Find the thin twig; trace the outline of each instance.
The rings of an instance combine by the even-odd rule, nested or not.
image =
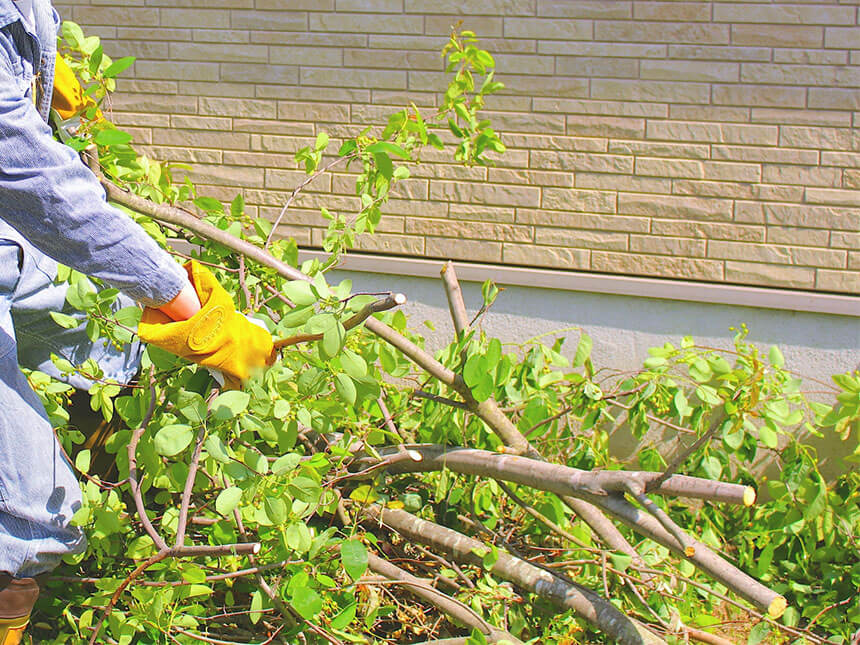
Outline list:
[[[363,308],[348,319],[342,323],[346,332],[356,327],[369,318],[372,314],[392,309],[394,307],[403,305],[406,301],[406,295],[399,293],[389,293],[388,297],[367,304]],[[278,340],[274,342],[274,349],[279,350],[292,345],[320,340],[325,336],[321,333],[313,334],[300,334],[290,337]]]
[[[138,479],[136,449],[140,438],[147,429],[155,411],[157,400],[157,394],[153,384],[150,371],[150,402],[146,413],[139,427],[133,432],[127,448],[129,464],[129,483],[139,519],[145,530],[159,551],[163,551],[169,547],[153,526],[147,514]]]
[[[462,402],[418,389],[410,393],[411,397],[429,400],[451,407],[469,411],[469,406]]]
[[[243,643],[212,638],[190,632],[177,626],[173,626],[170,628],[179,633],[199,641],[216,645],[268,645],[273,642],[279,633],[286,627],[282,624],[269,638],[257,644]]]
[[[572,534],[567,531],[544,515],[517,495],[508,484],[502,481],[496,480],[497,485],[517,504],[530,515],[549,528],[549,529],[581,548],[593,552],[601,552],[601,550],[590,546]]]
[[[239,266],[238,276],[239,284],[245,299],[245,308],[250,308],[252,305],[252,298],[246,282],[246,269],[244,255],[239,254],[238,258]]]
[[[162,550],[149,558],[136,567],[121,583],[112,595],[108,604],[103,611],[99,619],[89,640],[89,645],[94,645],[100,632],[104,621],[110,613],[118,601],[125,589],[150,566],[163,560],[168,557],[168,551]]]
[[[305,178],[299,185],[294,188],[276,219],[274,221],[271,229],[267,237],[263,248],[268,249],[280,223],[293,201],[301,190],[315,179],[343,161],[355,158],[358,153],[351,153],[351,154],[339,157],[329,163],[314,173]]]

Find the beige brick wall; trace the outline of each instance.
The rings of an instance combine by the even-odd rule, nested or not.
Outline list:
[[[675,2],[607,0],[57,0],[59,12],[103,37],[108,54],[138,56],[114,103],[115,115],[155,157],[195,164],[194,176],[208,193],[229,200],[240,190],[252,208],[272,219],[301,177],[291,156],[322,128],[337,137],[383,121],[388,113],[410,100],[429,108],[445,82],[438,54],[451,24],[461,19],[495,55],[506,92],[489,100],[488,109],[510,150],[495,167],[466,169],[446,164],[446,156],[432,151],[391,202],[376,237],[362,240],[361,247],[374,252],[850,293],[860,293],[860,0],[832,0]],[[318,207],[347,210],[354,207],[350,177],[337,174],[311,185],[282,229],[306,246],[319,246],[324,226]]]

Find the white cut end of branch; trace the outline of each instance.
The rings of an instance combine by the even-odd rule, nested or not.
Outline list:
[[[754,488],[749,486],[744,490],[743,497],[743,505],[747,507],[752,506],[756,501],[757,496],[756,492]]]
[[[423,459],[423,455],[419,452],[415,450],[407,450],[407,452],[409,456],[413,461],[417,462],[421,462]]]
[[[781,617],[787,607],[787,602],[783,596],[777,596],[770,604],[768,607],[768,614],[771,618],[776,619]]]
[[[405,304],[407,301],[407,297],[402,293],[397,293],[393,295],[394,302],[395,302],[397,306],[401,305]]]

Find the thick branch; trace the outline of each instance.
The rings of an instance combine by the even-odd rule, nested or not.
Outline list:
[[[662,475],[658,472],[628,471],[587,471],[515,455],[500,454],[485,450],[444,446],[433,444],[415,444],[406,447],[422,455],[422,460],[406,461],[385,465],[386,471],[393,473],[426,472],[448,469],[459,473],[503,480],[554,493],[561,496],[574,496],[584,493],[599,495],[629,492],[631,484],[637,486],[640,492]],[[678,496],[748,505],[749,498],[754,496],[749,486],[714,481],[693,477],[675,475],[665,480],[650,492],[666,496]],[[383,457],[397,452],[397,447],[386,447],[378,450]]]
[[[625,645],[664,644],[663,640],[632,619],[623,614],[609,602],[588,589],[568,583],[545,570],[501,551],[490,571],[521,587],[551,601],[560,607],[571,610],[601,630],[608,636]],[[373,520],[393,529],[408,539],[443,551],[461,563],[482,567],[483,563],[480,553],[486,552],[486,546],[479,541],[442,526],[421,519],[401,510],[384,509],[374,503],[365,510]]]
[[[468,330],[470,325],[460,285],[455,272],[454,266],[449,260],[442,268],[441,273],[449,305],[451,315],[455,330],[458,335]]]
[[[587,500],[609,513],[640,534],[665,546],[678,555],[687,559],[693,564],[754,605],[767,611],[770,616],[774,618],[781,616],[787,606],[784,597],[774,592],[723,559],[702,543],[693,539],[688,545],[682,544],[651,515],[638,509],[628,502],[620,495],[601,496],[589,494],[583,494]],[[692,546],[694,554],[688,557],[685,552],[686,546]]]

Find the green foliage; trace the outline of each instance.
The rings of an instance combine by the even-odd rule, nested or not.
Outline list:
[[[369,450],[391,443],[430,442],[498,450],[500,442],[475,415],[445,403],[451,391],[417,373],[404,355],[360,327],[347,331],[343,322],[375,297],[353,293],[350,281],[329,285],[325,273],[360,234],[374,232],[393,185],[405,178],[427,144],[442,149],[453,134],[455,158],[465,163],[490,163],[485,155],[505,148],[480,113],[486,96],[502,87],[493,80],[493,59],[465,32],[453,35],[444,52],[453,78],[435,115],[424,117],[414,105],[392,115],[383,131],[341,140],[336,159],[357,169],[356,189],[361,209],[349,216],[321,210],[330,223],[324,244],[332,259],[301,266],[313,282],[287,281],[265,267],[241,263],[231,250],[191,235],[187,238],[242,308],[267,326],[276,338],[321,333],[317,342],[287,347],[269,371],[252,379],[243,391],[220,392],[208,372],[151,347],[144,353],[140,383],[121,392],[92,361],[79,366],[55,357],[57,368],[93,378],[92,408],[123,422],[104,447],[117,466],[111,482],[93,468],[94,456],[80,431],[67,425],[70,388],[34,371],[29,376],[83,478],[84,504],[73,519],[89,536],[88,552],[66,559],[61,575],[88,578],[93,583],[53,583],[56,593],[44,594],[34,621],[40,643],[76,643],[87,639],[113,594],[134,568],[157,551],[141,530],[125,484],[129,475],[127,449],[133,429],[147,425],[135,452],[148,517],[170,544],[178,532],[180,500],[199,439],[201,468],[192,483],[192,518],[186,544],[217,545],[242,542],[239,527],[263,546],[254,563],[279,603],[274,603],[253,575],[239,575],[253,565],[246,556],[170,558],[154,564],[120,596],[101,633],[118,643],[196,642],[193,635],[249,641],[276,630],[285,642],[322,642],[321,632],[346,642],[383,643],[469,633],[448,622],[436,630],[429,610],[394,588],[366,583],[370,551],[413,562],[421,554],[379,527],[339,521],[342,496],[352,512],[373,501],[408,510],[462,531],[494,536],[481,556],[483,565],[461,573],[443,566],[433,572],[452,581],[466,574],[474,584],[459,586],[454,595],[479,615],[523,639],[565,643],[599,638],[579,619],[501,583],[489,573],[507,542],[540,559],[551,553],[579,583],[596,590],[606,588],[622,609],[644,621],[708,627],[726,607],[717,594],[726,591],[667,550],[627,532],[648,566],[659,571],[644,605],[624,581],[638,574],[629,555],[600,552],[587,526],[551,494],[513,487],[540,512],[575,539],[571,542],[522,512],[494,481],[442,472],[344,482],[357,443]],[[548,345],[541,336],[514,347],[478,331],[463,334],[436,356],[463,377],[478,401],[493,397],[548,459],[577,468],[622,468],[609,451],[609,435],[618,426],[642,441],[632,468],[662,470],[667,446],[710,436],[680,467],[687,474],[754,484],[765,480],[763,501],[753,509],[711,504],[691,506],[669,501],[673,519],[790,600],[782,623],[845,642],[860,625],[856,599],[860,576],[857,550],[859,473],[853,468],[827,483],[813,448],[800,441],[801,432],[855,440],[860,411],[860,378],[857,373],[834,376],[834,406],[809,400],[776,347],[764,358],[741,327],[730,350],[701,347],[691,338],[652,349],[639,372],[619,377],[599,364],[591,338],[580,330],[572,361],[565,357],[563,332]],[[198,194],[190,182],[174,183],[170,167],[136,155],[123,132],[95,118],[85,123],[73,147],[95,142],[108,176],[155,202],[192,201],[205,220],[240,239],[263,247],[273,228],[269,221],[247,215],[240,195],[228,205]],[[139,313],[114,307],[117,294],[66,270],[71,311],[54,314],[60,328],[85,320],[90,337],[121,345],[130,341]],[[102,102],[129,59],[108,60],[98,42],[72,23],[63,24],[64,49],[93,97]],[[326,169],[331,139],[323,131],[295,157],[311,179]],[[296,241],[273,239],[268,247],[275,257],[297,266]],[[421,346],[402,312],[376,315]],[[777,629],[762,621],[749,632],[750,643],[769,638]],[[501,292],[490,280],[482,288],[484,314]],[[152,221],[131,213],[164,245],[165,235]],[[413,397],[416,382],[432,397]],[[398,434],[388,428],[383,400]],[[654,428],[666,428],[666,438],[654,438]],[[476,630],[468,642],[487,642]],[[845,461],[860,462],[856,447]],[[773,465],[762,472],[762,457]]]

